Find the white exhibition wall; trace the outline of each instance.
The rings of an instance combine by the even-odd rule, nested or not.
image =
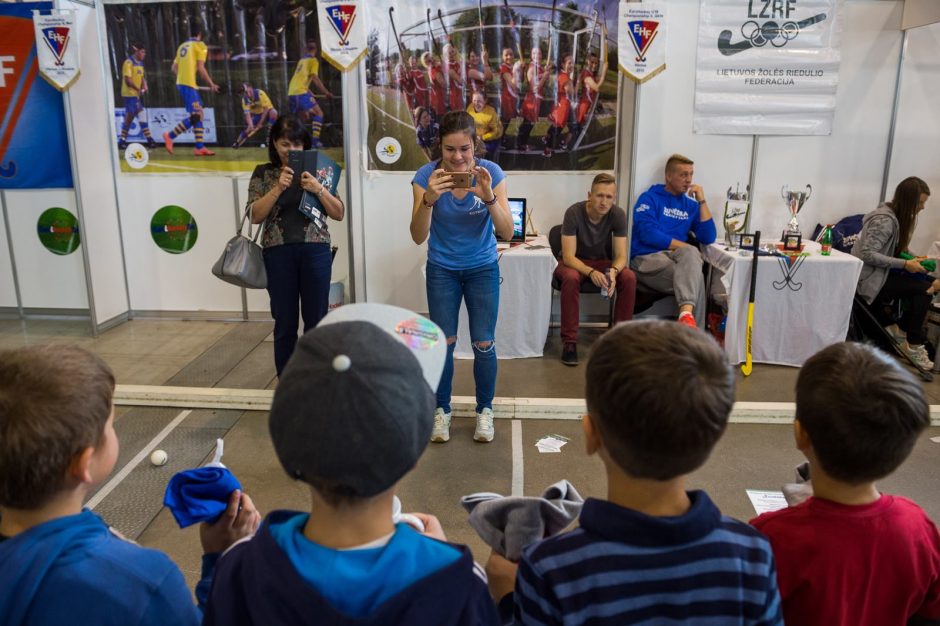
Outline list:
[[[907,36],[907,48],[903,65],[900,103],[887,194],[889,201],[898,182],[909,176],[918,176],[926,181],[932,192],[932,198],[919,218],[916,234],[912,241],[911,249],[924,255],[933,241],[940,240],[940,116],[937,109],[940,104],[940,23],[909,30]]]
[[[207,311],[234,317],[241,315],[241,291],[210,276],[209,268],[234,230],[236,206],[243,208],[247,177],[113,174],[111,159],[115,155],[109,116],[110,90],[103,87],[104,66],[91,11],[78,6],[82,20],[82,77],[70,93],[79,155],[77,167],[83,202],[83,247],[88,249],[98,323],[127,311],[152,312]],[[813,185],[814,194],[799,217],[807,236],[815,224],[870,210],[879,202],[901,42],[902,0],[846,0],[840,81],[832,136],[759,138],[752,225],[775,237],[787,221],[779,187]],[[682,152],[696,160],[696,177],[717,214],[721,209],[727,187],[748,182],[753,141],[750,136],[696,135],[691,131],[699,0],[671,0],[666,71],[639,88],[635,170],[630,177],[630,131],[634,116],[633,86],[623,88],[620,168],[622,205],[662,177],[663,160],[672,152]],[[427,250],[412,243],[408,229],[411,207],[410,175],[368,172],[363,169],[364,71],[359,68],[345,78],[347,168],[339,191],[348,205],[347,222],[330,224],[334,243],[340,247],[333,270],[334,280],[344,280],[355,267],[355,298],[427,310],[421,269]],[[940,199],[940,120],[933,109],[940,98],[940,24],[909,31],[889,188],[909,174],[924,177]],[[7,202],[21,285],[30,292],[23,305],[59,308],[85,307],[80,256],[65,257],[68,288],[49,288],[45,271],[58,260],[37,244],[34,215]],[[536,228],[544,232],[560,221],[566,207],[584,197],[594,172],[564,174],[531,172],[509,175],[510,195],[528,197]],[[199,226],[199,242],[188,254],[173,255],[156,248],[149,234],[149,219],[164,204],[178,204],[193,212]],[[923,213],[913,248],[921,252],[940,235],[940,208]],[[54,191],[29,192],[31,211],[62,204]],[[10,273],[0,270],[0,306],[14,306]],[[269,309],[265,291],[248,291],[248,310],[263,314]],[[20,240],[40,247],[41,256],[20,255]],[[125,297],[122,271],[126,262],[129,297]],[[5,240],[0,242],[0,258],[7,259]]]
[[[69,2],[60,4],[60,8],[75,9],[77,35],[80,45],[81,77],[67,92],[67,112],[73,152],[77,157],[72,164],[77,194],[80,199],[79,214],[83,251],[86,261],[86,277],[90,282],[92,320],[96,327],[122,321],[128,312],[127,276],[122,256],[120,222],[118,216],[118,200],[115,187],[113,163],[108,156],[113,154],[111,115],[103,100],[104,94],[111,89],[105,85],[103,71],[105,55],[101,45],[104,35],[99,29],[96,11],[83,4]]]
[[[76,215],[75,193],[70,188],[38,191],[20,191],[8,190],[4,192],[12,237],[13,252],[18,273],[23,309],[64,309],[74,312],[88,309],[87,292],[82,257],[82,248],[86,245],[85,233],[81,231],[82,243],[78,249],[67,255],[58,255],[51,252],[42,245],[37,235],[37,224],[39,217],[47,208],[61,207]],[[16,307],[15,294],[11,278],[8,295],[14,302],[7,304],[4,297],[4,305]],[[7,247],[4,240],[3,249]]]
[[[17,307],[16,288],[13,272],[12,263],[8,262],[10,258],[10,249],[7,236],[8,231],[2,211],[0,213],[0,254],[0,309],[14,309]]]

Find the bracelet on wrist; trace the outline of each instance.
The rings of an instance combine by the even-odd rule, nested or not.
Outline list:
[[[429,202],[428,198],[427,198],[426,194],[425,194],[422,199],[422,203],[426,208],[431,209],[434,205],[436,201]]]
[[[486,206],[490,206],[494,205],[497,201],[497,197],[494,192],[494,194],[491,200],[487,201],[486,200],[482,200],[482,201]]]

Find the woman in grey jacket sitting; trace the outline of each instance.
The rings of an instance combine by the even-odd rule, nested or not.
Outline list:
[[[867,304],[903,298],[910,303],[900,321],[903,331],[886,319],[882,307],[874,306],[873,310],[891,334],[918,365],[926,369],[934,367],[923,344],[925,340],[924,323],[933,293],[940,288],[940,280],[930,281],[925,275],[927,270],[920,263],[922,258],[901,259],[901,253],[907,253],[918,213],[923,210],[930,193],[927,185],[921,178],[909,177],[898,184],[891,202],[884,203],[863,218],[863,228],[851,252],[865,263],[858,281],[857,292]]]

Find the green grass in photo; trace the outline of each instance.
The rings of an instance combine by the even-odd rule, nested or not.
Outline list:
[[[68,255],[75,251],[80,245],[80,236],[77,218],[67,209],[59,207],[53,207],[44,211],[37,220],[37,231],[40,242],[46,249],[57,255]]]
[[[181,254],[186,252],[194,246],[198,237],[198,229],[195,219],[186,209],[175,205],[167,205],[155,212],[151,220],[150,228],[152,237],[156,245],[166,252],[174,254]]]

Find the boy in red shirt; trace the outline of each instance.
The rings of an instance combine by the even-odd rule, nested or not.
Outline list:
[[[911,617],[940,620],[940,533],[919,505],[905,498],[878,493],[874,481],[892,473],[910,453],[919,434],[929,425],[929,407],[922,385],[892,359],[872,347],[856,343],[841,343],[828,347],[810,358],[800,370],[796,387],[796,419],[794,426],[796,445],[810,462],[814,496],[797,506],[761,515],[750,522],[770,539],[776,561],[785,622],[805,626],[904,626]]]

